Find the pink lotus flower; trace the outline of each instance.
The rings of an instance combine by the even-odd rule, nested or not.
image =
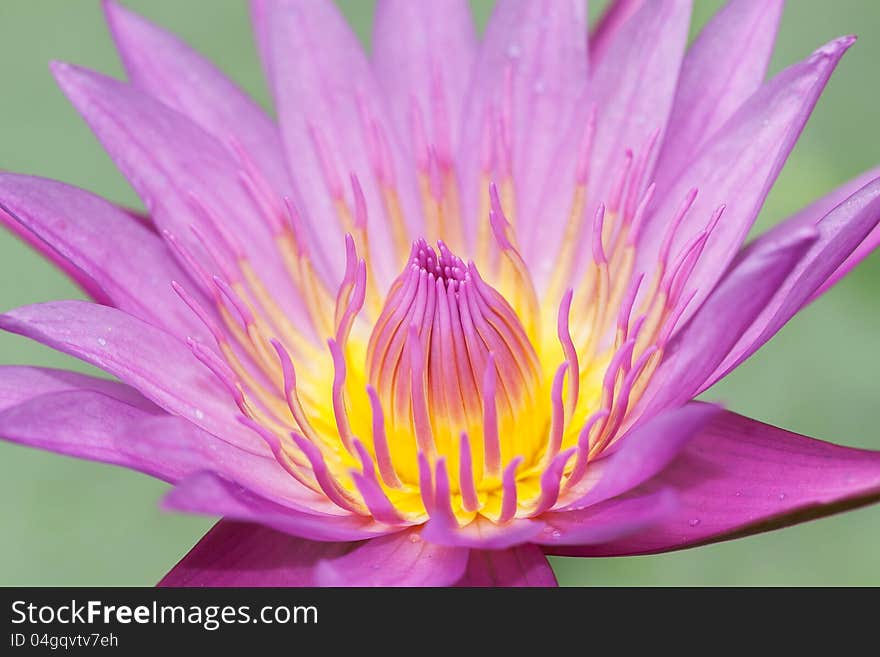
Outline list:
[[[546,555],[631,555],[674,550],[774,528],[880,500],[880,454],[815,441],[692,399],[749,357],[798,311],[849,271],[878,241],[880,173],[874,172],[844,186],[741,249],[753,221],[833,69],[854,38],[841,37],[764,83],[781,1],[731,0],[686,51],[690,5],[685,0],[618,0],[588,40],[581,1],[500,0],[481,43],[476,39],[466,1],[379,0],[370,60],[329,0],[254,0],[252,6],[259,47],[278,110],[278,126],[216,69],[174,37],[110,1],[104,7],[131,82],[126,84],[68,64],[52,65],[58,82],[145,202],[147,221],[79,189],[29,176],[0,173],[3,221],[73,277],[96,302],[60,301],[19,308],[1,316],[0,326],[97,365],[123,382],[30,367],[3,368],[0,432],[8,440],[137,469],[175,484],[163,502],[167,508],[224,517],[163,580],[165,585],[554,585]]]

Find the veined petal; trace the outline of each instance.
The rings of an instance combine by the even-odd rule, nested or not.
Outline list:
[[[590,35],[589,40],[589,55],[592,62],[597,65],[606,55],[609,45],[613,42],[616,35],[626,23],[644,4],[645,0],[611,0]]]
[[[676,253],[705,227],[712,213],[721,205],[727,205],[722,218],[709,236],[703,253],[683,290],[684,299],[696,291],[696,296],[682,318],[684,323],[705,298],[737,252],[833,70],[843,54],[854,41],[854,37],[842,37],[818,50],[806,60],[783,71],[753,94],[700,150],[689,166],[659,200],[656,210],[646,218],[639,245],[635,272],[653,272],[669,218],[693,187],[699,190],[696,199],[676,232],[671,251]]]
[[[158,411],[158,407],[133,388],[119,382],[95,377],[71,371],[27,366],[5,365],[0,367],[0,411],[42,395],[77,390],[97,392],[143,410],[150,413]]]
[[[529,543],[504,550],[471,550],[469,556],[464,576],[454,585],[457,587],[557,587],[558,583],[550,565],[540,548]]]
[[[771,530],[875,502],[880,498],[880,453],[834,445],[786,431],[725,411],[690,443],[673,463],[645,486],[645,491],[671,487],[677,491],[680,506],[667,518],[627,538],[589,547],[553,550],[554,554],[577,556],[604,556],[653,553],[685,548]]]
[[[343,268],[343,235],[350,230],[342,206],[353,216],[356,200],[346,181],[352,173],[359,181],[366,205],[372,271],[383,286],[397,273],[398,264],[406,255],[393,248],[401,236],[395,235],[395,225],[406,235],[414,235],[422,224],[413,169],[402,165],[402,155],[382,97],[363,49],[337,8],[328,0],[267,0],[261,5],[267,42],[262,48],[270,58],[271,77],[289,169],[302,195],[305,213],[321,226],[317,233],[322,249],[332,260],[332,271],[339,277]]]
[[[338,515],[296,510],[271,501],[245,488],[241,483],[208,471],[193,473],[179,483],[163,498],[163,506],[168,509],[203,515],[220,516],[235,520],[258,523],[284,533],[310,540],[334,542],[363,540],[401,531],[400,527],[395,528],[379,524],[370,518],[351,515],[346,512]]]
[[[783,0],[730,0],[702,30],[683,60],[681,73],[664,146],[657,164],[657,184],[661,194],[686,166],[700,148],[762,83],[772,51],[783,6]]]
[[[178,265],[160,238],[142,223],[129,214],[89,192],[53,180],[0,172],[0,206],[19,227],[44,244],[46,249],[53,253],[56,262],[60,259],[78,271],[90,281],[90,287],[99,287],[102,301],[179,336],[204,337],[205,329],[186,308],[172,290],[171,280],[186,285],[190,278]],[[190,285],[193,295],[200,296],[195,286]]]
[[[195,472],[208,469],[238,478],[242,484],[280,504],[307,511],[326,509],[327,502],[291,478],[274,459],[254,455],[223,442],[181,418],[170,416],[144,398],[129,403],[134,391],[118,384],[116,391],[105,385],[103,391],[72,386],[66,390],[36,394],[0,411],[0,436],[9,441],[75,457],[122,466],[174,483]],[[3,368],[1,373],[15,377],[16,373]],[[90,377],[83,377],[82,385],[91,385]],[[33,381],[28,375],[22,383]]]
[[[190,118],[221,142],[228,146],[233,139],[249,153],[279,194],[288,193],[289,183],[277,127],[264,111],[213,64],[176,36],[126,8],[114,0],[103,0],[104,11],[113,37],[129,79],[133,84]]]
[[[454,154],[461,125],[465,93],[469,83],[477,48],[477,41],[470,8],[467,0],[441,0],[433,2],[413,2],[406,0],[378,0],[374,19],[372,60],[377,79],[386,97],[402,142],[409,142],[412,135],[412,102],[417,102],[428,134],[434,136],[435,142],[445,138],[449,144],[441,145],[451,149],[450,155]],[[410,142],[413,151],[417,145]]]
[[[422,536],[425,540],[442,545],[474,548],[480,550],[502,550],[533,541],[547,526],[541,520],[523,519],[516,519],[504,525],[498,525],[480,516],[464,527],[454,527],[443,521],[442,517],[437,516],[427,522],[422,532]]]
[[[705,425],[722,410],[718,406],[694,402],[661,414],[638,426],[619,440],[620,447],[613,453],[591,464],[588,474],[589,487],[574,499],[570,495],[556,510],[564,511],[581,509],[625,493],[643,483],[662,470]],[[571,492],[577,494],[582,487],[578,487]]]
[[[434,545],[423,540],[416,529],[358,543],[350,552],[323,560],[316,566],[316,581],[319,586],[353,586],[440,587],[452,585],[461,578],[468,561],[469,549]]]
[[[257,454],[268,454],[268,449],[263,442],[236,421],[237,409],[228,394],[205,366],[200,363],[181,340],[120,310],[81,301],[57,301],[22,307],[0,316],[0,329],[23,335],[90,363],[125,381],[170,413],[181,416],[223,440]]]
[[[545,514],[547,529],[535,538],[534,542],[545,546],[545,551],[550,554],[567,554],[565,546],[582,546],[608,543],[640,532],[667,519],[679,509],[680,504],[677,492],[671,486],[654,491],[636,493],[608,500],[581,510]]]
[[[716,370],[701,386],[700,391],[704,390],[731,371],[755,352],[811,300],[816,292],[869,236],[880,221],[880,177],[855,193],[814,224],[819,234],[818,239],[791,272],[774,295],[743,334]],[[733,263],[730,276],[769,249],[773,249],[791,231],[801,230],[800,226],[810,226],[805,220],[786,223],[755,240]]]
[[[559,216],[539,204],[560,196],[564,205],[570,202],[575,186],[574,171],[576,155],[568,148],[570,176],[560,175],[557,159],[561,145],[576,126],[579,138],[590,109],[587,100],[588,71],[585,3],[579,0],[561,0],[549,3],[538,0],[500,0],[495,6],[480,50],[466,108],[459,156],[464,214],[473,235],[479,222],[488,221],[484,206],[490,179],[502,186],[512,182],[514,199],[508,201],[505,211],[514,221],[528,261],[536,245],[545,241],[531,239],[538,225],[545,229],[544,216],[563,222],[568,208],[561,207]]]
[[[694,397],[707,377],[714,371],[750,324],[761,312],[796,266],[819,238],[815,227],[804,227],[789,235],[786,241],[750,260],[744,267],[722,280],[690,322],[675,334],[666,349],[662,362],[653,376],[633,417],[650,417],[664,409],[678,407]]]
[[[230,237],[280,305],[303,331],[310,331],[297,290],[292,284],[278,251],[270,222],[273,218],[261,215],[254,201],[247,194],[241,180],[242,168],[219,141],[186,117],[133,86],[81,68],[56,62],[53,71],[60,86],[85,119],[120,169],[133,185],[158,226],[172,235],[198,257],[204,254],[204,248],[193,232],[193,226],[209,237],[217,233],[212,217]],[[217,272],[216,265],[203,256],[201,265],[211,273]]]
[[[321,559],[343,554],[354,547],[349,543],[316,542],[294,537],[260,525],[223,519],[215,525],[180,561],[157,585],[163,587],[307,587],[316,585],[315,568]]]

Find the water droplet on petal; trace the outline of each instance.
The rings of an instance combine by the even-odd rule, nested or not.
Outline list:
[[[695,527],[701,523],[699,522],[701,522],[699,518],[694,518],[690,520],[689,520],[688,524],[692,527]]]
[[[781,501],[786,499],[786,495],[785,493],[781,493],[778,495],[778,499]]]
[[[196,419],[201,420],[204,418],[204,414],[202,410],[200,409],[194,409],[194,415]]]
[[[518,59],[521,54],[521,48],[516,44],[510,44],[507,49],[507,56],[511,59]]]
[[[554,529],[550,535],[554,538],[560,538],[562,534],[561,530],[555,529]]]
[[[97,342],[101,347],[106,346],[107,342],[103,337],[99,337],[97,340]]]
[[[410,542],[413,543],[418,543],[422,540],[419,534],[412,534],[409,538]]]

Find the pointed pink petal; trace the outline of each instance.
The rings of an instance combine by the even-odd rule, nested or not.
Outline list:
[[[158,407],[134,389],[124,384],[71,371],[27,366],[5,365],[0,367],[0,411],[45,394],[78,390],[97,392],[148,412],[158,411]]]
[[[343,231],[334,206],[334,194],[343,197],[350,208],[354,208],[353,194],[346,184],[350,173],[356,174],[366,201],[373,270],[383,284],[398,274],[398,255],[393,247],[391,223],[384,206],[379,176],[374,166],[378,160],[382,162],[382,171],[391,176],[401,204],[403,220],[413,235],[421,226],[421,206],[417,201],[417,189],[412,167],[403,165],[403,156],[377,83],[360,43],[333,2],[329,0],[264,0],[260,12],[267,40],[261,48],[270,58],[269,68],[289,169],[303,198],[306,214],[321,227],[316,235],[336,274],[340,277],[343,269]],[[334,171],[336,182],[328,184],[323,158]]]
[[[241,166],[230,154],[227,148],[199,126],[163,103],[132,86],[90,71],[62,63],[54,63],[52,68],[59,85],[85,119],[124,175],[129,179],[159,228],[167,231],[197,255],[204,251],[191,230],[194,225],[206,236],[216,233],[205,213],[196,207],[193,197],[217,220],[236,243],[279,304],[307,331],[309,326],[293,285],[281,259],[266,218],[262,217],[241,183]],[[213,274],[215,267],[206,259],[202,264]]]
[[[223,519],[215,525],[175,566],[157,585],[163,587],[303,587],[316,586],[315,568],[322,559],[342,554],[353,548],[351,543],[317,542],[296,538],[259,525]]]
[[[170,413],[181,416],[223,440],[257,454],[267,454],[268,450],[262,441],[236,421],[237,407],[219,381],[193,355],[189,348],[180,340],[161,330],[119,310],[82,301],[55,301],[18,308],[0,316],[0,329],[23,335],[92,364],[120,378]]]
[[[318,586],[417,587],[442,587],[454,584],[462,575],[468,562],[468,550],[464,548],[446,547],[435,545],[421,539],[418,530],[410,530],[360,543],[352,550],[342,555],[323,560],[316,566],[316,581]]]
[[[603,556],[650,553],[679,549],[771,530],[875,502],[880,499],[880,453],[838,446],[802,436],[727,412],[712,422],[709,427],[691,442],[671,465],[645,486],[646,490],[671,487],[678,493],[680,505],[677,511],[659,523],[627,538],[592,547],[561,549],[552,552],[577,556]]]
[[[103,0],[104,9],[111,32],[129,79],[132,83],[188,117],[226,145],[234,138],[249,153],[279,194],[288,193],[289,184],[277,127],[265,112],[214,65],[174,35],[126,8],[114,0]]]
[[[632,417],[650,417],[664,409],[676,408],[696,396],[706,378],[715,370],[753,320],[758,316],[791,272],[810,249],[817,239],[816,228],[803,227],[789,235],[784,243],[779,244],[754,258],[722,281],[690,321],[674,335],[664,350],[663,360],[650,381]]]
[[[639,425],[620,440],[618,448],[611,454],[589,465],[585,485],[575,487],[556,510],[564,511],[581,509],[625,493],[641,484],[662,470],[705,425],[720,412],[720,408],[714,405],[696,402],[691,402],[682,407],[662,413]],[[572,500],[572,494],[579,495]]]
[[[78,271],[99,289],[105,302],[179,336],[204,337],[205,329],[171,289],[171,281],[178,281],[198,296],[198,291],[178,265],[160,238],[142,223],[121,209],[88,192],[56,181],[23,175],[0,173],[0,205],[19,227],[44,245],[46,250],[54,254],[53,260],[61,260]]]
[[[480,50],[466,108],[459,156],[465,217],[474,235],[475,222],[484,222],[488,218],[478,216],[479,199],[487,193],[484,182],[486,174],[499,184],[498,173],[483,171],[483,144],[495,133],[503,134],[507,144],[499,144],[498,134],[494,135],[494,152],[509,150],[516,193],[516,207],[505,210],[515,213],[521,225],[518,229],[519,242],[525,247],[525,258],[530,258],[536,241],[530,238],[544,215],[564,223],[574,188],[574,169],[577,155],[566,140],[575,127],[579,142],[589,107],[586,97],[588,73],[585,6],[578,0],[564,0],[548,3],[537,0],[500,0],[495,6]],[[555,200],[561,196],[561,216],[539,206],[543,199]],[[559,152],[569,155],[571,176],[559,175]]]
[[[439,0],[432,2],[412,2],[408,0],[379,0],[375,11],[372,61],[376,76],[394,117],[396,128],[403,143],[411,140],[411,101],[418,101],[428,135],[434,135],[445,128],[435,120],[441,117],[447,124],[449,145],[454,155],[461,123],[465,93],[469,84],[477,47],[477,40],[468,0]],[[438,116],[440,100],[445,111]]]
[[[821,287],[868,237],[880,221],[880,177],[858,191],[814,224],[819,233],[819,237],[746,330],[719,366],[701,387],[701,392],[731,371],[755,352],[810,301]],[[772,249],[792,231],[803,230],[798,226],[811,224],[798,222],[787,222],[755,240],[733,263],[730,276],[767,250]]]
[[[276,503],[248,489],[238,482],[209,471],[204,471],[189,475],[167,494],[163,500],[163,508],[202,515],[221,516],[237,520],[262,524],[284,533],[312,540],[323,541],[343,541],[362,540],[401,531],[401,527],[393,528],[378,524],[370,518],[353,515],[336,507],[336,514],[316,510],[296,509]]]
[[[568,555],[568,546],[583,546],[609,543],[641,532],[668,519],[679,510],[680,504],[676,491],[669,486],[655,491],[636,493],[608,500],[579,511],[556,512],[546,514],[542,517],[547,523],[547,529],[535,538],[534,542],[543,545],[548,554]]]
[[[783,6],[783,0],[731,0],[708,23],[690,48],[684,60],[664,146],[657,164],[657,183],[660,190],[666,189],[704,144],[763,82],[772,51]]]
[[[558,583],[550,565],[540,548],[534,545],[526,544],[504,550],[471,550],[464,576],[456,582],[455,587],[557,587]]]
[[[609,45],[614,41],[617,34],[631,17],[641,8],[646,0],[611,0],[607,6],[589,37],[589,55],[592,62],[596,65],[606,56]]]
[[[709,238],[701,258],[682,292],[684,299],[696,291],[697,295],[681,321],[686,320],[710,291],[735,255],[743,241],[827,81],[840,58],[853,41],[853,37],[843,37],[824,46],[806,60],[783,71],[753,94],[714,136],[700,150],[698,155],[672,186],[659,196],[656,210],[646,218],[638,250],[636,272],[651,272],[655,270],[659,250],[668,221],[691,189],[696,187],[700,191],[676,234],[671,253],[678,253],[684,245],[705,228],[713,212],[726,203],[724,214]]]

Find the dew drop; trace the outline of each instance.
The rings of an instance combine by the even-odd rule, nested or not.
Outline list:
[[[737,497],[741,497],[742,495],[742,491],[737,490],[735,493],[736,498]]]
[[[201,420],[204,418],[204,414],[202,410],[200,409],[194,409],[194,415],[196,419]]]
[[[781,501],[786,499],[786,495],[785,493],[781,493],[778,495],[778,499]]]
[[[694,519],[689,520],[688,524],[692,527],[695,527],[701,523],[700,519],[696,518],[692,518]]]
[[[418,543],[422,540],[421,538],[418,534],[414,534],[409,537],[410,542],[416,544],[414,543]]]
[[[516,44],[510,44],[507,49],[507,56],[511,59],[518,59],[521,55],[521,48]]]
[[[107,342],[103,337],[99,337],[97,340],[97,342],[101,347],[106,346]]]
[[[554,538],[560,538],[562,534],[562,533],[559,529],[555,529],[551,532],[551,536]]]

